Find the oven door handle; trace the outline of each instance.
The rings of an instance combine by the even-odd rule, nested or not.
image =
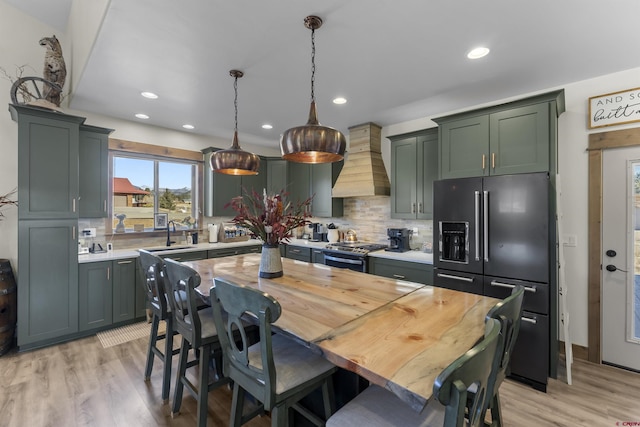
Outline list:
[[[363,260],[359,260],[343,258],[331,256],[325,254],[324,256],[325,260],[333,261],[343,263],[345,263],[357,265],[361,265],[363,264]]]

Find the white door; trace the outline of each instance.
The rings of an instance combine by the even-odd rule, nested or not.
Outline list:
[[[640,147],[603,150],[602,248],[603,252],[601,257],[602,275],[602,356],[604,362],[640,371]]]

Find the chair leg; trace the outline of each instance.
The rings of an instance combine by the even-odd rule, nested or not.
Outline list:
[[[182,401],[183,390],[184,386],[183,379],[185,377],[187,366],[187,361],[189,349],[190,347],[188,341],[183,337],[181,342],[181,346],[179,358],[178,371],[176,374],[176,379],[172,412],[172,418],[179,413]]]
[[[211,350],[210,346],[204,346],[200,349],[199,366],[199,384],[197,396],[197,405],[198,427],[206,427],[207,423],[207,413],[208,405],[207,405],[209,386],[209,365],[211,358]]]
[[[502,420],[501,407],[499,395],[497,390],[493,397],[491,401],[491,407],[490,405],[491,410],[492,426],[497,427],[502,427]]]
[[[149,381],[152,371],[154,359],[155,355],[153,349],[156,346],[158,330],[160,320],[158,316],[154,314],[152,320],[152,324],[150,333],[146,364],[145,369],[145,373],[144,377],[145,381]]]
[[[271,427],[287,427],[289,420],[289,408],[282,402],[281,404],[274,406],[271,411]]]
[[[236,382],[233,387],[232,403],[229,426],[234,427],[240,427],[242,424],[242,419],[244,404],[245,392]]]
[[[166,327],[165,338],[164,361],[162,391],[162,399],[164,404],[168,403],[169,397],[171,378],[172,361],[173,351],[173,325],[172,318],[168,317],[165,321]]]
[[[336,404],[335,403],[335,395],[333,385],[332,376],[329,376],[323,384],[322,387],[323,402],[325,415],[325,421],[328,420],[335,411]]]

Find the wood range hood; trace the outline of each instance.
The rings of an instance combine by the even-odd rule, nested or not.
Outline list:
[[[390,195],[390,182],[381,155],[381,127],[373,123],[366,123],[349,128],[349,147],[345,162],[332,191],[332,197],[336,198]]]

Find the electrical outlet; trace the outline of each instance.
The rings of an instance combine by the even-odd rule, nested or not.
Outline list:
[[[413,227],[412,232],[413,236],[417,236],[419,234],[418,227]]]

